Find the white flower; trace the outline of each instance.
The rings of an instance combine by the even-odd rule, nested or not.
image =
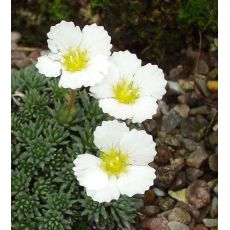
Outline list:
[[[141,60],[139,60],[135,54],[131,54],[129,51],[114,52],[110,59],[110,64],[108,73],[104,79],[98,84],[90,88],[93,96],[99,99],[99,104],[103,111],[118,119],[132,119],[132,121],[141,123],[144,120],[152,118],[152,115],[156,113],[157,107],[156,101],[162,98],[166,91],[165,87],[167,83],[164,77],[163,71],[155,65],[149,64],[141,66]]]
[[[82,186],[86,187],[86,192],[88,196],[92,197],[93,200],[100,202],[109,202],[114,199],[118,199],[121,193],[130,197],[136,194],[143,194],[153,183],[155,176],[155,170],[148,165],[153,159],[156,153],[155,148],[155,144],[152,139],[152,137],[143,130],[139,131],[135,129],[129,130],[125,123],[121,123],[115,120],[113,121],[104,121],[101,126],[97,127],[94,133],[94,142],[100,151],[100,158],[87,153],[78,155],[74,162],[75,167],[73,169],[75,175]]]
[[[111,39],[104,27],[94,24],[85,26],[82,30],[72,22],[62,21],[54,26],[51,26],[50,32],[47,34],[48,38],[48,46],[51,52],[47,55],[38,58],[38,62],[36,65],[40,73],[48,77],[57,77],[61,75],[59,85],[65,88],[69,88],[73,89],[90,86],[92,86],[101,81],[108,70],[108,59],[112,45],[110,43]]]

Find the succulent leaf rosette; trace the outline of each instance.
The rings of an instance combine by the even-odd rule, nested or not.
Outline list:
[[[95,24],[85,26],[82,30],[72,22],[61,21],[58,25],[52,26],[47,35],[48,37],[48,46],[50,50],[50,53],[38,58],[38,62],[36,65],[40,73],[48,77],[56,77],[60,76],[59,86],[73,89],[90,86],[100,82],[102,80],[108,69],[108,58],[110,54],[111,44],[111,38],[106,30],[102,26],[98,26]]]
[[[94,133],[94,142],[100,152],[100,156],[97,157],[88,153],[78,155],[74,162],[75,167],[73,169],[75,175],[82,186],[86,187],[86,192],[88,196],[92,197],[93,200],[100,202],[109,202],[114,199],[117,200],[121,194],[126,195],[131,197],[136,194],[143,194],[153,183],[155,176],[155,170],[148,165],[153,159],[155,155],[155,144],[153,141],[151,136],[145,133],[145,131],[133,129],[129,130],[125,123],[121,123],[116,120],[112,121],[106,121],[102,122],[102,125],[97,127]]]

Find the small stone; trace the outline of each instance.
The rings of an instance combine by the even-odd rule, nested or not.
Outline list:
[[[157,154],[156,155],[154,159],[154,161],[157,165],[162,166],[163,166],[169,163],[170,156],[169,152],[166,147],[160,146],[159,145],[156,149]]]
[[[189,80],[185,80],[181,79],[179,81],[179,85],[181,86],[182,90],[186,92],[191,91],[195,90],[194,89],[194,81]]]
[[[182,171],[176,176],[176,178],[173,183],[171,189],[174,190],[179,190],[183,188],[185,188],[187,183],[186,182],[186,173]]]
[[[198,224],[200,225],[196,225],[193,229],[194,230],[208,230],[204,225]]]
[[[164,115],[162,121],[161,127],[161,131],[167,132],[166,133],[171,131],[179,125],[182,119],[182,118],[179,114],[179,113],[174,110],[169,110],[171,111],[167,114],[169,115]]]
[[[185,210],[190,213],[191,217],[196,218],[194,219],[198,219],[200,215],[200,211],[192,205],[188,203],[180,202],[179,201],[176,205],[176,207],[180,208],[184,210]]]
[[[201,75],[198,75],[196,79],[195,80],[196,85],[200,91],[200,92],[203,96],[207,97],[209,96],[209,92],[207,86],[206,77]]]
[[[27,57],[25,53],[26,52],[12,51],[11,54],[11,59],[15,59],[13,60],[18,59],[16,60],[25,59]]]
[[[159,167],[156,171],[156,178],[154,182],[154,183],[157,187],[164,188],[169,188],[171,185],[175,177],[176,173],[174,167],[170,166],[162,166],[164,167]]]
[[[188,101],[190,97],[190,93],[187,93],[183,94],[177,97],[177,99],[178,103],[183,104],[187,104]]]
[[[174,199],[173,199],[169,197],[164,197],[166,198],[159,198],[158,204],[161,209],[161,210],[165,211],[173,208],[175,204],[175,203]]]
[[[150,190],[146,191],[144,195],[144,199],[143,200],[145,205],[150,205],[154,204],[155,200],[156,200],[156,196],[153,190]]]
[[[165,101],[161,100],[159,102],[158,100],[158,105],[160,110],[163,115],[167,115],[169,111],[169,107],[166,103]]]
[[[183,66],[181,65],[179,65],[169,71],[169,75],[170,79],[174,79],[178,77],[179,75],[180,77],[180,75],[183,71]]]
[[[187,191],[187,197],[188,201],[198,209],[204,207],[210,203],[210,190],[206,182],[202,180],[197,180],[188,186]]]
[[[16,67],[21,69],[26,67],[30,65],[32,63],[30,59],[28,58],[25,59],[17,60],[14,62],[14,64]]]
[[[216,78],[217,80],[218,70],[219,69],[215,68],[209,72],[208,75],[209,79],[215,80]]]
[[[168,191],[168,193],[170,196],[178,201],[185,202],[183,203],[188,203],[188,201],[186,195],[187,191],[186,190],[188,189],[181,189],[183,190],[175,191],[171,191],[173,190]]]
[[[218,133],[219,132],[215,131],[209,136],[209,141],[211,145],[217,145],[218,143]]]
[[[217,172],[218,170],[218,155],[216,154],[212,154],[209,158],[209,167],[213,172]]]
[[[185,161],[184,158],[180,157],[173,159],[170,160],[170,163],[172,167],[173,167],[176,172],[177,172],[183,169],[185,165]]]
[[[210,214],[211,218],[213,218],[217,217],[218,211],[218,201],[217,197],[213,197],[211,204]]]
[[[204,172],[202,170],[194,168],[186,168],[186,175],[188,180],[192,182],[193,181],[201,177],[202,175],[203,177]]]
[[[210,113],[210,108],[209,108],[206,106],[200,106],[195,108],[194,108],[190,110],[190,115],[206,115]]]
[[[151,218],[145,219],[142,223],[142,227],[149,230],[166,230],[168,222],[168,220],[166,218],[162,217],[157,217],[155,218]]]
[[[190,151],[194,151],[198,148],[200,148],[200,144],[190,139],[185,138],[184,137],[182,141],[185,148]]]
[[[18,32],[12,31],[11,34],[11,49],[13,49],[17,47],[17,44],[21,37],[21,34]]]
[[[145,206],[143,207],[141,212],[146,215],[150,217],[151,216],[158,214],[160,212],[160,208],[158,206],[152,205],[148,205],[150,206]]]
[[[168,223],[168,226],[170,230],[189,230],[189,227],[186,225],[182,223],[174,221],[172,221]]]
[[[205,133],[206,127],[207,127],[209,123],[206,119],[201,116],[198,116],[194,117],[188,117],[188,119],[184,119],[181,123],[180,126],[181,134],[186,138],[194,140],[194,141],[199,142],[203,137]]]
[[[172,81],[167,81],[169,89],[170,90],[175,93],[180,95],[181,94],[185,93],[184,92],[178,82]]]
[[[208,182],[208,186],[211,190],[212,189],[217,185],[218,181],[218,179],[216,178],[213,179]]]
[[[207,74],[209,71],[209,67],[205,61],[201,59],[198,64],[197,72],[201,74]]]
[[[191,220],[191,217],[189,213],[180,208],[174,208],[169,215],[168,218],[169,221],[175,221],[185,224],[189,224]]]
[[[165,144],[176,147],[179,147],[181,143],[180,142],[178,138],[174,135],[166,135],[164,139],[163,140]]]
[[[145,129],[147,133],[152,134],[157,130],[157,127],[158,125],[156,121],[157,120],[149,119],[145,121],[144,122],[143,124]]]
[[[177,112],[179,113],[182,118],[187,118],[189,114],[190,109],[189,106],[186,105],[186,104],[182,104],[180,105],[176,105],[173,109]]]
[[[205,218],[207,219],[203,219],[203,222],[205,226],[210,228],[213,227],[217,227],[218,221],[217,219],[213,219]]]
[[[217,196],[218,194],[218,185],[216,185],[213,189],[213,190],[216,194]]]
[[[200,168],[203,163],[208,159],[208,155],[205,153],[203,149],[199,149],[197,150],[190,154],[190,155],[186,161],[186,164],[191,167],[198,168]]]
[[[156,187],[154,188],[153,189],[154,193],[159,197],[164,197],[166,195],[164,191]]]

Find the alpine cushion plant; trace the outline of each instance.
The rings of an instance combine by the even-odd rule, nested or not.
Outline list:
[[[117,200],[120,196],[120,194],[126,195],[130,197],[136,194],[143,194],[153,183],[155,176],[155,170],[148,165],[153,159],[155,155],[155,144],[153,141],[151,136],[145,133],[145,131],[133,129],[130,131],[126,124],[115,121],[106,121],[102,122],[102,125],[97,127],[94,133],[94,142],[100,151],[100,158],[87,153],[78,155],[75,161],[74,173],[81,185],[86,187],[86,193],[94,200],[100,202],[109,202],[114,199]]]
[[[162,70],[157,67],[156,65],[148,64],[141,66],[141,60],[137,58],[137,56],[127,51],[114,52],[110,58],[110,63],[109,70],[106,76],[101,82],[96,85],[91,87],[90,90],[93,96],[99,99],[99,105],[105,113],[109,114],[117,119],[132,119],[132,121],[140,123],[147,119],[151,119],[153,114],[155,114],[157,109],[157,100],[162,98],[162,97],[166,92],[166,81]]]
[[[60,23],[54,26],[51,26],[50,32],[47,34],[48,38],[48,46],[50,50],[50,53],[38,58],[38,62],[36,66],[41,74],[43,74],[47,77],[56,77],[60,76],[59,86],[65,88],[69,88],[73,89],[90,86],[92,86],[101,81],[108,70],[108,59],[112,45],[110,44],[111,38],[103,27],[95,24],[85,26],[82,30],[72,22],[61,21]]]

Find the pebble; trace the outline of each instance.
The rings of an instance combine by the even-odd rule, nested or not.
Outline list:
[[[171,185],[175,177],[176,173],[175,168],[171,166],[170,165],[168,166],[159,167],[156,171],[156,178],[154,182],[154,183],[157,187],[164,188],[169,188]]]
[[[177,112],[179,113],[182,118],[187,118],[189,114],[190,108],[189,106],[185,104],[180,104],[182,105],[176,105],[173,109]]]
[[[211,145],[217,145],[218,143],[218,133],[219,132],[216,131],[212,132],[212,133],[209,137],[209,141]]]
[[[165,101],[161,100],[159,100],[158,103],[159,108],[161,112],[163,115],[167,115],[169,111],[169,107],[166,103]]]
[[[218,220],[217,219],[213,219],[205,218],[207,219],[203,219],[203,222],[205,226],[211,228],[212,227],[216,227],[218,223]]]
[[[154,191],[153,190],[149,190],[147,191],[146,191],[144,195],[144,199],[143,200],[145,205],[150,205],[154,204],[155,200],[156,200],[156,196]]]
[[[174,221],[172,221],[168,223],[168,226],[170,230],[189,230],[189,227],[186,225],[182,223]]]
[[[166,211],[173,208],[175,204],[175,203],[174,199],[173,199],[169,197],[164,197],[166,198],[159,198],[158,204],[161,209],[161,210]]]
[[[194,151],[198,148],[200,148],[200,144],[192,140],[187,138],[183,138],[182,142],[185,148],[190,151]]]
[[[190,115],[199,115],[197,114],[202,115],[206,115],[210,113],[210,110],[207,106],[203,105],[205,106],[201,106],[191,109],[190,111]]]
[[[148,205],[150,206],[145,206],[143,207],[141,212],[146,215],[150,217],[151,216],[158,214],[160,212],[160,208],[158,206],[152,205]]]
[[[143,124],[145,129],[147,133],[152,134],[157,131],[157,127],[158,125],[156,120],[151,119],[151,120],[149,119],[145,121],[144,122]]]
[[[191,217],[196,218],[194,219],[198,219],[200,215],[200,211],[195,207],[192,205],[188,203],[180,202],[179,201],[176,205],[176,207],[178,207],[184,210],[185,210],[190,213]]]
[[[190,154],[190,155],[186,161],[186,163],[189,167],[200,168],[208,158],[208,156],[204,150],[202,149],[197,149],[197,150]]]
[[[209,158],[209,167],[213,172],[217,172],[218,170],[218,155],[216,154],[212,154]]]
[[[164,115],[162,119],[161,130],[162,131],[166,132],[166,133],[171,131],[179,125],[182,119],[182,118],[179,114],[179,113],[172,109],[167,115]]]
[[[177,101],[181,104],[187,104],[188,101],[190,97],[190,93],[186,93],[181,95],[180,94],[177,98]]]
[[[205,61],[201,59],[198,64],[198,68],[197,69],[198,73],[203,74],[207,74],[209,71],[209,67]]]
[[[154,188],[153,189],[154,193],[159,197],[164,197],[166,195],[164,191],[156,187]]]
[[[206,97],[210,96],[209,95],[209,92],[207,86],[206,77],[202,75],[197,75],[196,80],[195,78],[195,83],[196,85],[199,89],[201,94],[205,96]]]
[[[202,175],[203,177],[204,172],[202,170],[194,168],[186,168],[186,174],[188,181],[193,181],[201,177]]]
[[[179,75],[180,77],[180,75],[183,71],[183,66],[181,65],[179,65],[169,71],[169,75],[170,79],[174,79],[178,77]]]
[[[177,207],[173,209],[172,210],[168,216],[168,220],[171,221],[175,221],[185,224],[189,224],[191,220],[191,218],[190,214],[186,211],[180,208]]]
[[[194,81],[189,80],[185,80],[181,79],[179,81],[179,85],[181,86],[182,90],[186,92],[191,91],[195,90],[194,89]]]
[[[172,190],[179,190],[186,187],[187,182],[186,181],[186,173],[183,171],[181,171],[176,177],[176,178],[173,183],[171,187]]]
[[[176,172],[177,172],[183,169],[185,165],[185,161],[183,157],[177,157],[179,158],[171,159],[170,162],[171,166],[173,167]]]
[[[157,154],[156,155],[154,159],[154,161],[157,165],[162,166],[163,166],[169,163],[170,156],[169,152],[167,148],[163,146],[158,146],[156,149]]]
[[[168,193],[170,196],[178,201],[185,202],[183,203],[188,203],[187,196],[186,197],[187,191],[187,189],[181,189],[183,190],[175,191],[169,190]]]
[[[215,80],[216,78],[217,80],[218,70],[219,69],[215,68],[209,72],[208,75],[209,79]]]
[[[213,197],[211,204],[210,214],[211,218],[213,218],[217,217],[218,213],[218,201],[217,197]]]
[[[166,135],[164,139],[163,138],[164,143],[171,146],[178,147],[182,144],[181,143],[178,138],[174,135]]]
[[[12,31],[11,34],[11,49],[13,49],[17,47],[17,44],[21,37],[21,34],[18,32]]]
[[[196,225],[193,229],[194,230],[208,230],[204,225],[198,224],[200,225]]]
[[[157,217],[155,218],[149,218],[143,221],[142,223],[142,227],[149,230],[166,230],[168,222],[168,220],[166,218],[162,217]]]
[[[202,180],[197,180],[188,186],[187,191],[187,198],[189,202],[197,208],[199,209],[203,207],[204,207],[210,203],[210,190],[206,182]]]
[[[181,87],[178,82],[172,81],[167,81],[169,89],[170,90],[175,93],[181,95],[179,94],[183,94],[184,93]]]

